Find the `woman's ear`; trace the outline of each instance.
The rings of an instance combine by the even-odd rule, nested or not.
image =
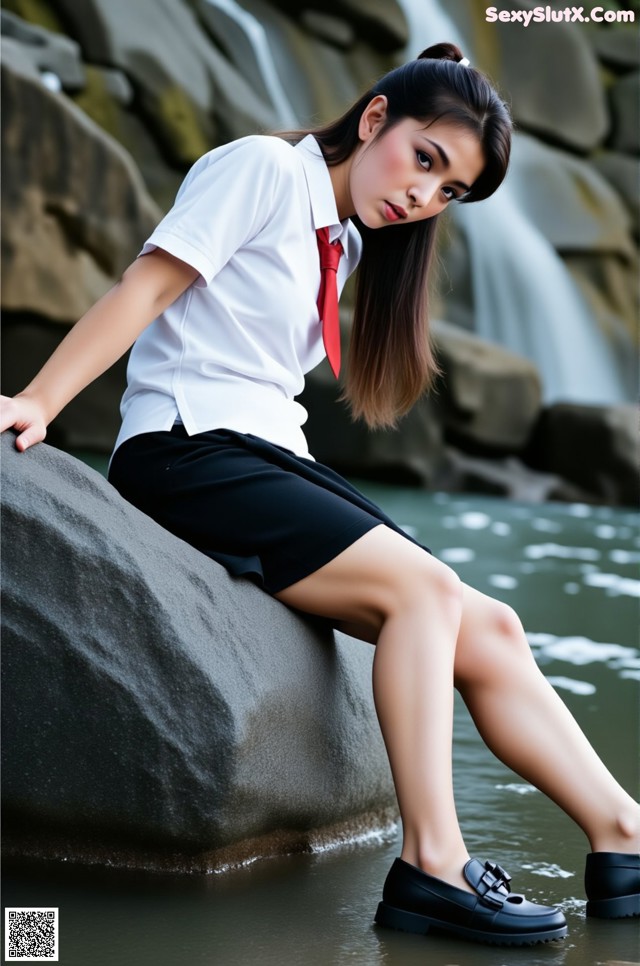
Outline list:
[[[366,142],[374,135],[387,118],[387,105],[388,103],[386,95],[376,95],[369,103],[363,112],[360,119],[358,132],[361,141]]]

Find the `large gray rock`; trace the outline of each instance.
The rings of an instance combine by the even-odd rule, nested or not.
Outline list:
[[[519,134],[514,137],[512,160],[508,176],[509,184],[521,210],[527,218],[559,252],[594,252],[600,254],[611,254],[627,259],[633,257],[635,247],[630,232],[630,217],[619,196],[592,162],[574,156],[566,151],[551,147],[528,135]]]
[[[79,42],[86,61],[116,68],[124,72],[136,88],[139,109],[146,117],[165,153],[176,166],[190,164],[217,143],[277,125],[277,119],[255,88],[230,64],[217,47],[210,43],[187,0],[118,0],[86,0],[81,5],[74,0],[54,0],[54,7],[69,24]]]
[[[383,816],[394,801],[390,774],[371,698],[371,646],[332,633],[323,622],[305,620],[245,580],[231,578],[226,571],[131,507],[96,472],[43,443],[20,455],[9,432],[1,440],[3,483],[3,750],[4,847],[10,852],[50,856],[65,852],[68,858],[184,871],[210,869],[235,858],[306,846],[321,831]]]
[[[338,468],[344,474],[361,474],[378,479],[434,487],[451,485],[457,490],[462,479],[473,480],[452,472],[445,450],[445,439],[473,453],[510,453],[519,451],[527,442],[542,407],[540,378],[534,365],[527,359],[441,320],[434,320],[432,326],[438,357],[443,373],[435,391],[423,397],[395,429],[371,431],[361,422],[351,421],[344,406],[337,404],[340,391],[327,365],[323,364],[309,375],[302,401],[309,411],[309,420],[304,429],[315,458]]]
[[[638,414],[635,406],[583,406],[575,404],[556,404],[544,410],[532,438],[526,461],[536,469],[558,475],[590,494],[591,501],[614,505],[637,506],[640,489],[640,436],[638,432]]]
[[[531,23],[528,28],[512,22],[488,22],[485,16],[485,7],[472,0],[451,0],[446,5],[448,14],[461,27],[475,65],[489,74],[507,97],[520,130],[527,130],[553,142],[578,151],[588,151],[602,143],[609,126],[608,112],[596,55],[584,31],[577,24],[548,22]],[[533,10],[534,5],[523,4],[521,9]]]
[[[527,441],[541,410],[542,396],[540,377],[534,364],[527,359],[497,344],[489,342],[444,321],[436,320],[432,326],[440,364],[443,370],[443,378],[434,401],[448,438],[464,449],[474,452],[518,452]]]
[[[78,44],[69,38],[36,25],[30,24],[8,11],[2,10],[0,17],[0,27],[3,38],[20,44],[25,55],[40,74],[54,74],[61,87],[68,91],[83,89],[85,82],[85,75]]]
[[[640,70],[626,75],[616,82],[610,90],[611,107],[613,116],[613,129],[611,144],[613,150],[625,153],[636,154],[640,153],[640,125],[638,125],[638,118],[640,111]]]
[[[579,502],[591,502],[591,494],[553,474],[533,470],[516,457],[489,458],[471,455],[449,447],[446,454],[446,461],[439,484],[444,490],[452,492],[473,492],[493,495],[520,502],[535,503],[552,501]]]
[[[406,19],[402,3],[397,0],[324,0],[320,2],[312,0],[273,0],[273,5],[294,16],[303,16],[307,10],[315,11],[319,10],[328,15],[342,19],[352,27],[358,37],[366,41],[379,50],[394,51],[404,46],[409,40]]]
[[[350,419],[346,406],[338,402],[340,389],[327,363],[323,363],[309,377],[301,400],[309,412],[309,419],[304,428],[311,452],[316,459],[326,463],[346,475],[358,475],[394,483],[432,487],[439,476],[444,457],[443,432],[430,398],[425,396],[400,423],[396,430],[371,430],[361,421],[355,422]]]
[[[640,182],[640,162],[638,158],[617,152],[605,151],[593,157],[592,162],[593,164],[618,193],[623,200],[632,220],[633,229],[636,236],[640,235],[640,194],[637,189]]]
[[[2,130],[3,164],[2,195],[2,309],[34,313],[59,322],[73,322],[115,282],[160,217],[129,154],[81,111],[65,95],[48,90],[37,77],[32,62],[14,46],[10,63],[3,62],[2,73],[4,108]]]
[[[602,27],[592,27],[586,35],[594,49],[599,59],[612,68],[620,70],[640,67],[640,38],[636,24],[625,24],[618,26],[609,25]]]
[[[121,424],[119,403],[126,386],[126,363],[129,356],[125,356],[87,387],[69,403],[49,426],[47,441],[64,450],[98,451],[107,455],[112,451]],[[61,342],[67,332],[67,327],[27,314],[4,312],[1,336],[2,352],[0,356],[2,392],[11,397],[25,388]]]
[[[290,16],[269,0],[242,0],[242,8],[252,15],[264,31],[281,85],[297,120],[294,127],[312,127],[341,115],[347,106],[369,87],[374,79],[395,65],[395,60],[376,49],[357,31],[358,39],[353,48],[343,51],[334,42],[328,43],[325,36],[311,29],[305,17]],[[349,22],[333,18],[334,35],[339,22],[349,29]],[[246,65],[242,72],[247,76]]]

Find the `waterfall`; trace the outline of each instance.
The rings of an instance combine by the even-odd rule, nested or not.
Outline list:
[[[212,31],[221,39],[232,62],[254,87],[263,94],[277,117],[280,125],[287,128],[296,128],[299,122],[280,81],[269,45],[265,29],[255,16],[244,9],[234,0],[206,0],[202,10],[203,16],[210,21]],[[207,6],[214,8],[214,12],[207,18]]]
[[[606,404],[623,402],[625,398],[614,353],[587,304],[557,252],[519,208],[507,179],[496,194],[484,202],[456,210],[456,220],[466,236],[470,260],[477,334],[488,340],[497,342],[533,360],[541,371],[545,402],[570,401]]]
[[[531,359],[541,372],[545,402],[566,401],[593,404],[610,404],[626,401],[620,365],[591,308],[578,289],[561,258],[542,234],[529,220],[507,178],[495,196],[477,205],[473,204],[455,209],[455,223],[465,236],[468,248],[473,288],[473,308],[476,332],[485,339],[499,343]],[[418,52],[433,43],[448,40],[459,45],[473,63],[473,49],[438,0],[399,0],[409,26],[410,40],[405,52],[406,58],[415,57]]]
[[[468,46],[459,28],[437,0],[398,0],[408,25],[409,42],[403,53],[403,61],[416,57],[420,51],[433,44],[446,41],[457,44],[466,53]]]

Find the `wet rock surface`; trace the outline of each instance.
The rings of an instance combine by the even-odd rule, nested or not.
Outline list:
[[[5,311],[34,313],[44,318],[70,324],[110,287],[136,255],[142,241],[160,216],[129,154],[64,95],[48,89],[39,80],[31,60],[12,56],[10,63],[2,63],[3,107],[2,306]],[[37,118],[38,138],[34,138],[25,118]]]
[[[442,375],[434,401],[448,439],[457,441],[463,449],[493,451],[497,453],[516,452],[525,444],[542,407],[542,387],[537,369],[529,360],[498,345],[491,343],[446,322],[437,321],[433,328]]]
[[[582,488],[599,502],[636,506],[640,492],[640,435],[638,431],[638,413],[634,406],[601,407],[572,404],[557,404],[544,411],[532,436],[527,455],[527,462],[533,467],[555,474]]]
[[[232,579],[224,569],[173,536],[124,501],[96,472],[44,443],[18,454],[10,432],[1,438],[3,502],[3,767],[4,843],[10,852],[13,841],[27,838],[46,855],[48,844],[68,840],[69,860],[86,852],[129,855],[130,866],[152,861],[168,870],[206,868],[211,854],[246,855],[246,841],[267,837],[275,848],[303,847],[313,830],[357,821],[358,817],[388,808],[394,801],[389,770],[371,699],[371,646],[334,634],[323,623],[304,620],[247,581]]]

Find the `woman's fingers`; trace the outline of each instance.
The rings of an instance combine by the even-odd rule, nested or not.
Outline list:
[[[0,433],[12,427],[19,432],[16,442],[16,446],[22,453],[31,446],[43,440],[46,435],[46,423],[39,406],[34,401],[19,397],[9,398],[11,397],[0,396]]]

